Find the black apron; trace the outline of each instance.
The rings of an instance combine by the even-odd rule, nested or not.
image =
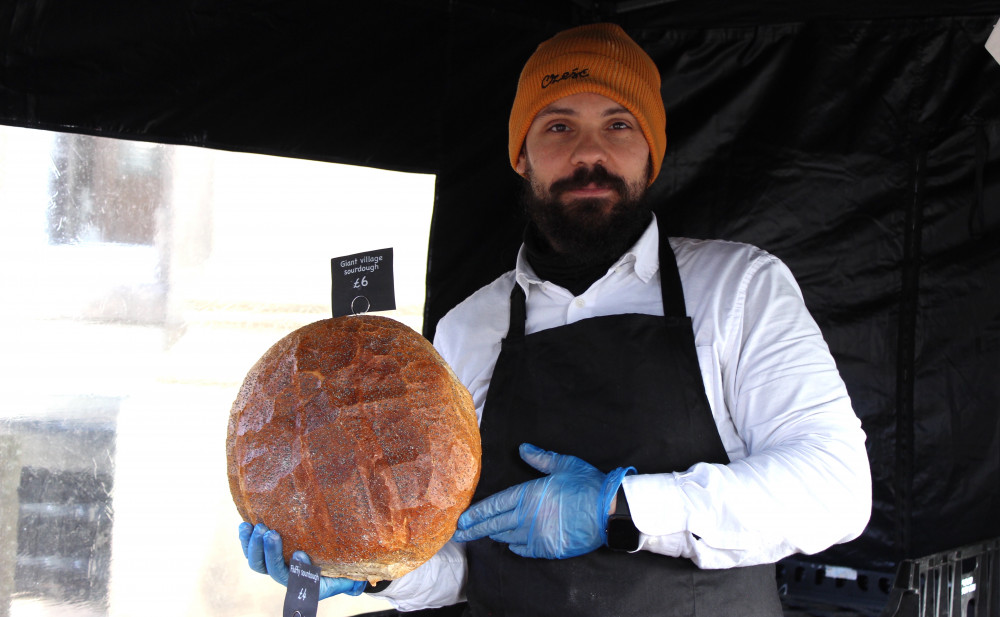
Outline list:
[[[632,464],[641,474],[683,471],[698,462],[729,463],[709,406],[696,354],[691,321],[686,312],[676,259],[666,237],[660,234],[660,271],[665,316],[626,314],[597,317],[525,335],[525,291],[515,283],[511,298],[510,329],[502,344],[486,400],[481,428],[483,450],[481,478],[472,502],[541,475],[520,459],[517,448],[523,441],[558,453],[575,455],[604,472]],[[701,571],[691,561],[640,551],[636,553],[615,552],[605,547],[583,556],[560,560],[521,558],[504,544],[485,538],[467,544],[469,575],[467,593],[471,615],[656,616],[780,617],[782,613],[777,594],[773,565]]]

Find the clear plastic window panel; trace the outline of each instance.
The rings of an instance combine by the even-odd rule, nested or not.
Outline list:
[[[270,345],[295,328],[330,316],[330,258],[370,250],[393,247],[397,310],[384,313],[420,331],[434,177],[300,160],[0,127],[0,367],[0,617],[157,615],[272,616],[280,614],[285,588],[249,570],[238,545],[236,514],[226,481],[225,434],[230,406],[248,369]],[[320,616],[351,615],[390,608],[383,600],[337,596],[320,604]]]

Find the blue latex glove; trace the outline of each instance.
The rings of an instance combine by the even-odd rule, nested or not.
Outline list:
[[[507,544],[512,552],[525,557],[559,559],[586,554],[607,543],[606,526],[611,503],[626,474],[635,468],[618,468],[607,475],[577,457],[546,451],[530,444],[522,444],[519,450],[522,460],[547,476],[514,486],[491,496],[472,506],[460,516],[454,540],[464,542],[487,537]]]
[[[284,561],[281,536],[277,532],[260,523],[255,526],[243,521],[239,526],[239,536],[244,554],[251,568],[257,572],[270,575],[272,579],[287,587],[289,575],[289,567]],[[320,576],[319,599],[322,600],[338,594],[358,595],[364,591],[367,582],[341,578]],[[292,556],[308,564],[312,563],[307,554],[297,550]]]

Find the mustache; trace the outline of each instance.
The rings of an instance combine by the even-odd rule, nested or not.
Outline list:
[[[590,185],[613,190],[621,196],[625,196],[628,188],[626,181],[620,176],[613,174],[599,164],[589,168],[578,168],[571,176],[553,182],[549,190],[552,197],[557,197],[567,191],[584,188]]]

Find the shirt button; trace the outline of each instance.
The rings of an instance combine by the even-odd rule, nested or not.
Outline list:
[[[585,301],[581,298],[576,298],[574,302],[575,306],[579,308],[583,308],[585,305]]]

